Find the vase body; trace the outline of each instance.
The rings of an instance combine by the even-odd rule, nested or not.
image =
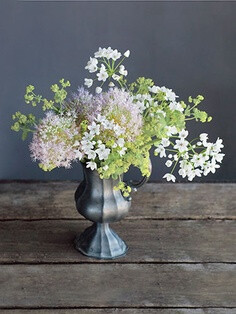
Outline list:
[[[125,255],[128,248],[125,242],[110,228],[109,223],[119,221],[127,215],[132,202],[126,198],[124,198],[120,190],[117,191],[113,188],[118,184],[118,180],[108,179],[101,179],[97,171],[95,170],[87,169],[83,163],[84,179],[78,187],[75,193],[75,201],[78,212],[87,219],[93,222],[93,225],[89,227],[81,234],[75,238],[75,248],[85,255],[100,259],[113,259]]]

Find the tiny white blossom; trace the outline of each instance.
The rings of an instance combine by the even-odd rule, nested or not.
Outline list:
[[[206,133],[201,133],[199,137],[200,139],[200,141],[205,142],[206,142],[208,138],[208,134]]]
[[[89,70],[90,73],[92,73],[96,71],[97,71],[97,66],[98,60],[95,58],[91,58],[90,56],[90,60],[88,62],[86,67],[85,68],[85,69]]]
[[[86,168],[91,168],[89,169],[93,170],[97,169],[97,164],[95,162],[91,161],[86,163]]]
[[[170,143],[169,139],[165,138],[163,138],[161,142],[161,144],[164,146],[162,147],[167,147],[171,144]]]
[[[90,134],[97,135],[101,134],[100,133],[100,125],[95,123],[94,120],[91,125],[88,126],[89,131],[90,129]]]
[[[174,148],[178,150],[180,151],[178,152],[183,152],[188,150],[188,143],[189,145],[188,141],[187,141],[183,139],[179,139],[181,140],[176,140],[175,143]]]
[[[170,136],[176,134],[178,131],[176,127],[174,126],[168,126],[166,127],[167,131],[167,135]]]
[[[114,87],[116,85],[112,82],[111,82],[107,85],[110,87]]]
[[[117,51],[119,50],[116,49],[112,51],[114,52],[111,53],[111,58],[115,61],[121,57],[121,53]]]
[[[84,85],[85,85],[89,88],[93,85],[93,81],[94,80],[90,79],[85,78],[84,81]]]
[[[109,75],[108,75],[107,71],[103,68],[101,68],[99,73],[97,73],[98,81],[102,81],[105,82]]]
[[[102,143],[96,151],[97,155],[98,153],[99,160],[105,160],[107,159],[109,154],[110,154],[110,149],[105,147],[104,143],[103,145]]]
[[[96,152],[92,150],[91,150],[87,152],[88,159],[94,160],[96,157]]]
[[[99,94],[102,92],[102,88],[100,87],[96,87],[96,93]]]
[[[75,158],[78,158],[80,161],[82,159],[83,155],[79,150],[76,150],[75,153]]]
[[[154,85],[154,86],[148,88],[150,92],[155,93],[155,94],[159,92],[160,91],[160,87]]]
[[[121,75],[127,76],[128,75],[128,71],[126,70],[125,69],[124,65],[120,65],[119,72]]]
[[[171,167],[172,163],[172,161],[171,160],[167,160],[165,164],[167,167]]]
[[[174,101],[175,102],[171,102],[169,105],[169,107],[172,111],[176,111],[174,110],[178,111],[183,112],[184,109],[180,103]]]
[[[182,138],[186,138],[187,137],[189,132],[188,131],[183,129],[183,131],[182,129],[179,133],[179,137]]]
[[[104,172],[105,171],[109,169],[108,165],[105,165],[103,168]]]
[[[169,173],[166,173],[163,177],[164,179],[165,177],[167,181],[170,181],[175,182],[176,181],[176,177],[173,175]]]
[[[127,50],[124,54],[124,55],[127,59],[130,55],[130,50]]]
[[[160,158],[166,157],[166,153],[164,147],[161,145],[160,145],[155,149],[155,153],[158,153],[160,156]]]
[[[121,147],[123,147],[125,142],[123,138],[119,138],[117,141],[117,144]]]
[[[112,77],[114,80],[119,81],[120,77],[119,75],[115,74],[113,74]]]

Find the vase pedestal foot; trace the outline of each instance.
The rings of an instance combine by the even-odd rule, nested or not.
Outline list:
[[[89,227],[81,234],[76,236],[74,243],[75,243],[75,248],[85,255],[91,257],[99,259],[114,259],[126,255],[128,247],[124,241],[110,228],[108,223],[95,223]]]

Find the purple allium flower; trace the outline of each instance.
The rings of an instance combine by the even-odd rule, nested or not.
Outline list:
[[[78,118],[84,119],[84,118],[88,120],[90,122],[94,121],[95,116],[99,113],[99,109],[94,107],[94,96],[87,91],[84,87],[78,87],[77,92],[72,94],[71,100],[66,104],[69,110],[74,111],[78,116]]]
[[[111,89],[107,92],[102,93],[96,96],[94,100],[96,107],[100,109],[101,114],[106,116],[109,120],[113,119],[115,123],[116,123],[125,129],[129,140],[133,140],[141,132],[142,124],[142,116],[138,107],[133,101],[133,99],[130,93],[126,91],[116,88]]]
[[[32,141],[29,147],[31,152],[31,156],[34,161],[38,160],[44,170],[52,170],[53,168],[60,167],[71,168],[71,162],[76,159],[76,151],[73,147],[74,141],[74,136],[78,134],[78,129],[73,118],[56,115],[52,112],[48,112],[45,117],[37,127],[36,131],[33,135]]]

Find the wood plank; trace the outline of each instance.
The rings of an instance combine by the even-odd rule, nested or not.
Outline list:
[[[101,307],[207,307],[236,307],[236,265],[230,264],[114,264],[77,264],[63,265],[2,265],[0,273],[0,307],[55,307]]]
[[[130,248],[126,257],[115,260],[121,263],[136,262],[236,262],[235,242],[236,234],[236,226],[234,221],[214,221],[210,220],[192,221],[185,221],[169,220],[165,221],[147,220],[127,220],[112,225],[121,237],[126,241]],[[73,240],[76,234],[82,232],[89,224],[89,222],[74,220],[51,220],[49,221],[5,221],[0,223],[0,263],[58,263],[91,262],[100,262],[99,260],[86,258],[74,249]]]
[[[151,309],[142,309],[138,308],[132,309],[122,309],[118,308],[108,309],[86,309],[51,309],[50,310],[46,309],[35,309],[31,310],[27,309],[18,309],[16,310],[12,309],[0,310],[0,314],[236,314],[236,309],[213,308],[209,309],[206,308],[190,309],[177,308],[173,309],[157,309],[159,308]]]
[[[179,218],[188,219],[205,219],[209,218],[232,219],[236,219],[236,184],[231,183],[225,184],[194,183],[186,184],[162,184],[148,183],[137,192],[133,194],[133,198],[132,207],[128,219],[146,218],[161,219],[175,219]],[[67,218],[79,219],[83,218],[76,212],[73,196],[78,183],[74,182],[64,182],[24,183],[15,182],[11,183],[0,183],[0,219],[50,219]]]

